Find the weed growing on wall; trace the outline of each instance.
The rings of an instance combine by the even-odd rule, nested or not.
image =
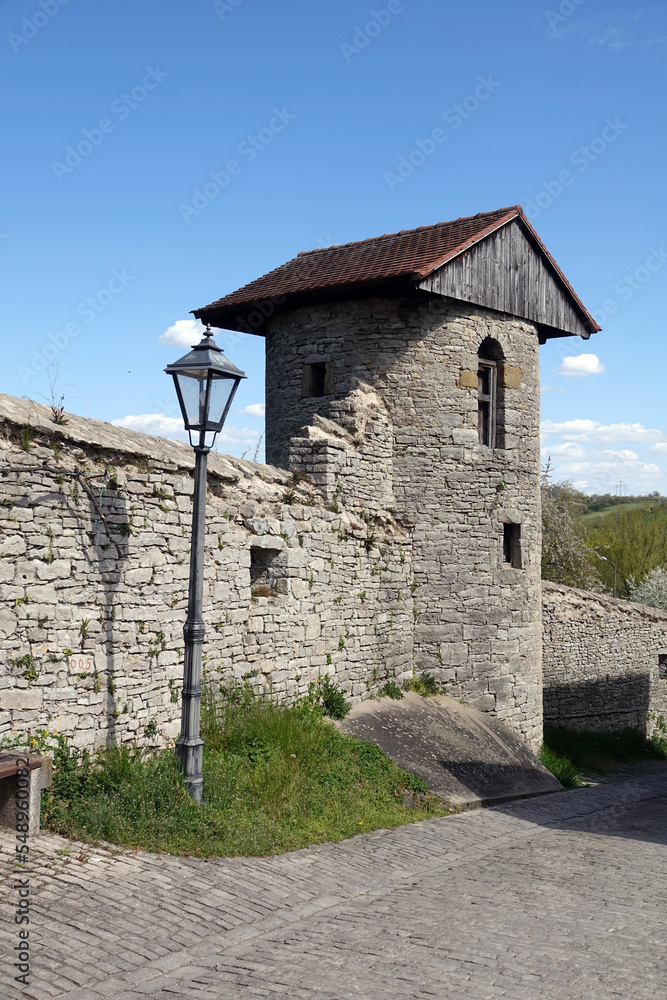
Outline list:
[[[3,736],[0,740],[0,751],[25,750],[34,754],[52,756],[63,738],[56,732],[52,732],[39,728],[28,734],[17,732]]]
[[[387,681],[383,687],[379,689],[378,694],[379,697],[387,697],[393,700],[402,700],[404,696],[402,690],[395,681]]]
[[[29,451],[32,446],[34,435],[34,430],[29,426],[27,426],[22,429],[21,434],[21,446],[24,451]]]

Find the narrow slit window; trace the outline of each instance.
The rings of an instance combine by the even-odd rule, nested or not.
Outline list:
[[[505,523],[503,526],[503,555],[504,563],[509,565],[513,568],[522,569],[521,546],[521,525],[514,523]]]
[[[659,678],[667,681],[667,652],[663,652],[658,654],[658,662]]]
[[[478,363],[478,436],[480,444],[489,447],[494,448],[496,444],[496,410],[497,388],[497,368],[494,361],[480,359]]]
[[[320,397],[324,395],[325,388],[326,366],[324,363],[320,363],[311,365],[311,395],[315,397]]]

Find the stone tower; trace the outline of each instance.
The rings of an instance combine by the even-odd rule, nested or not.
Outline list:
[[[194,313],[213,326],[266,336],[266,460],[286,468],[294,440],[317,415],[344,422],[347,398],[362,383],[380,395],[393,426],[392,484],[395,511],[412,534],[415,611],[414,666],[434,674],[452,694],[504,721],[536,747],[542,735],[540,560],[539,344],[552,337],[579,336],[585,339],[598,329],[518,206],[354,243],[304,253],[252,283]]]

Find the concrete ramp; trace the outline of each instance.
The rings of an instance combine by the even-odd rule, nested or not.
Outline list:
[[[397,765],[423,779],[433,793],[454,805],[470,808],[525,796],[561,790],[561,784],[536,758],[521,739],[496,720],[445,696],[424,697],[407,691],[399,702],[386,698],[365,701],[354,706],[348,717],[337,725],[341,731],[380,746]]]

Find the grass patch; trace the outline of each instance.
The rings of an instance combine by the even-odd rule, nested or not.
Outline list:
[[[440,694],[446,694],[446,688],[439,686],[432,674],[424,671],[417,677],[415,672],[412,678],[403,684],[404,691],[413,691],[423,696],[434,696]]]
[[[601,518],[603,519],[611,513],[618,512],[620,508],[637,510],[638,509],[644,509],[650,511],[662,501],[641,501],[626,503],[609,505],[598,510],[588,511],[584,514],[579,515],[578,520],[588,525],[596,523],[596,519]]]
[[[582,787],[582,783],[575,767],[568,757],[564,755],[560,756],[547,746],[544,743],[538,755],[541,762],[557,779],[566,789]]]
[[[643,733],[632,729],[607,732],[577,731],[559,727],[545,726],[543,747],[539,759],[561,782],[565,787],[578,787],[564,781],[558,769],[567,777],[572,774],[587,773],[605,774],[617,769],[620,765],[650,760],[667,760],[667,741],[663,730],[664,722],[658,718],[652,739],[646,739]]]
[[[401,770],[379,748],[338,732],[323,716],[322,708],[304,703],[281,707],[237,688],[205,693],[202,708],[202,734],[204,741],[204,804],[198,807],[187,795],[173,752],[106,747],[92,759],[78,756],[63,742],[55,757],[53,787],[43,793],[44,826],[62,835],[87,841],[104,840],[129,847],[196,856],[269,855],[286,851],[452,812],[429,793],[422,780]],[[411,790],[418,807],[404,806],[403,791]]]

